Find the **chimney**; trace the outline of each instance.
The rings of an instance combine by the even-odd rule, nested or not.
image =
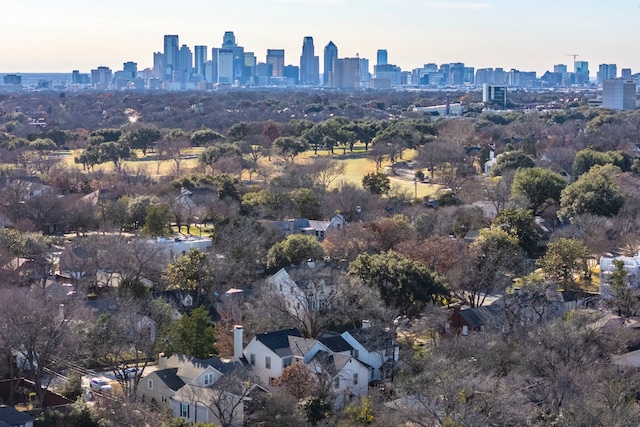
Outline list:
[[[234,325],[233,334],[234,341],[233,342],[234,353],[233,357],[235,361],[240,361],[243,356],[243,329],[242,325]]]
[[[365,329],[370,327],[370,321],[368,320],[362,320],[362,322],[361,329]]]
[[[167,358],[165,355],[165,353],[161,352],[158,357],[158,370],[167,369]]]

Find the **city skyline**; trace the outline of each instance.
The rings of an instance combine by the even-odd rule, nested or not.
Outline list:
[[[429,62],[441,63],[460,62],[478,68],[502,67],[536,72],[539,76],[557,64],[567,64],[571,72],[573,67],[572,53],[589,62],[592,77],[600,63],[617,64],[619,68],[631,68],[636,72],[640,70],[640,58],[633,54],[640,40],[635,22],[640,10],[637,3],[625,0],[587,6],[578,2],[552,2],[548,0],[517,4],[504,0],[468,1],[429,1],[407,0],[398,8],[380,0],[245,0],[242,9],[226,3],[204,4],[188,0],[175,7],[148,1],[130,2],[111,0],[108,6],[72,0],[22,0],[3,10],[4,22],[0,30],[0,72],[69,72],[75,68],[85,72],[102,65],[118,70],[126,61],[136,61],[139,69],[153,67],[153,52],[163,51],[163,35],[179,34],[181,45],[220,47],[225,31],[234,31],[238,44],[253,52],[260,62],[265,62],[267,49],[285,49],[287,64],[297,64],[301,53],[301,42],[305,36],[313,37],[323,70],[322,48],[331,40],[335,43],[342,57],[360,56],[374,63],[378,49],[387,49],[389,62],[409,71]]]

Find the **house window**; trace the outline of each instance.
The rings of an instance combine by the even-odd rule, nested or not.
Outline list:
[[[283,370],[292,364],[292,358],[288,357],[290,358],[284,358],[283,361]]]
[[[181,403],[181,409],[180,413],[181,417],[189,419],[189,405],[185,403]]]
[[[359,350],[355,349],[354,348],[351,352],[352,357],[358,358],[359,356]]]
[[[466,336],[467,334],[468,336],[468,326],[464,325],[462,328],[462,335]]]
[[[271,369],[271,357],[267,356],[265,358],[265,368],[267,369]]]
[[[204,385],[207,386],[213,384],[214,380],[214,376],[213,373],[208,373],[204,375]]]
[[[340,380],[338,376],[336,376],[333,381],[333,384],[334,388],[339,388],[340,382]]]
[[[152,379],[148,379],[148,389],[151,390],[153,389],[153,381]]]
[[[250,353],[250,364],[251,366],[255,366],[256,355],[252,353],[251,355]]]
[[[358,383],[358,375],[359,374],[355,373],[353,375],[353,385],[357,385]]]

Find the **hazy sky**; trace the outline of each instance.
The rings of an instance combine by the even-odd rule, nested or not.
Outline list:
[[[225,30],[234,31],[238,44],[255,53],[259,61],[265,61],[266,48],[285,49],[285,63],[299,65],[303,36],[313,35],[316,53],[320,56],[321,68],[324,47],[331,39],[338,47],[340,57],[361,56],[370,60],[371,70],[375,62],[377,48],[387,49],[389,62],[410,70],[429,62],[441,63],[460,62],[476,68],[497,67],[542,73],[560,63],[568,64],[571,72],[573,58],[567,54],[579,54],[578,60],[589,61],[590,75],[594,76],[600,63],[616,63],[620,68],[632,68],[632,72],[640,72],[640,1],[622,0],[597,1],[551,0],[425,0],[245,0],[231,1],[209,0],[16,0],[3,5],[0,15],[0,72],[69,72],[74,68],[86,72],[102,64],[119,71],[124,61],[136,61],[139,69],[152,66],[153,51],[163,51],[163,34],[179,34],[181,45],[219,47]]]

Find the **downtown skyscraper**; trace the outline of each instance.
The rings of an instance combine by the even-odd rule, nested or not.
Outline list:
[[[172,81],[173,76],[173,72],[177,69],[178,62],[179,42],[178,35],[165,35],[164,38],[163,66],[164,66],[163,79],[166,81]]]
[[[323,82],[324,86],[331,86],[331,76],[333,72],[334,68],[334,61],[338,56],[338,49],[336,45],[331,41],[324,47],[324,65]]]
[[[319,85],[319,57],[315,56],[313,40],[312,36],[306,36],[303,41],[302,52],[300,59],[300,84],[305,85]]]

